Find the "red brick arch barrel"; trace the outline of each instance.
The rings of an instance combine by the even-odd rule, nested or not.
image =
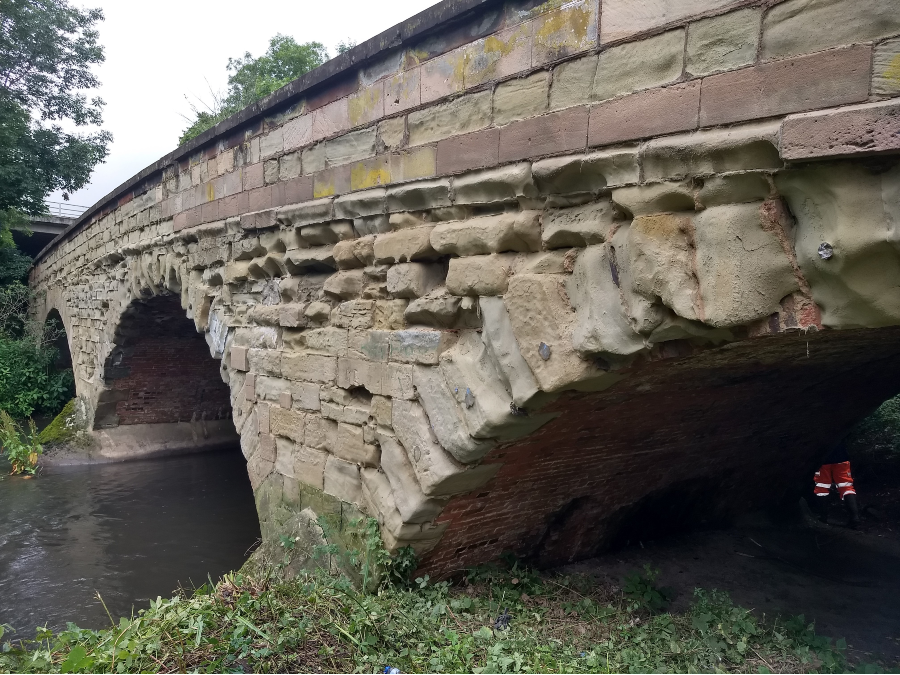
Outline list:
[[[69,332],[79,393],[104,453],[238,440],[246,457],[266,543],[290,533],[310,547],[327,535],[346,544],[359,515],[377,518],[387,548],[414,547],[424,569],[440,575],[511,551],[547,565],[583,557],[615,543],[702,519],[721,519],[792,493],[832,442],[900,386],[900,16],[891,0],[573,0],[446,0],[327,63],[167,155],[112,192],[41,253],[30,276],[43,312],[58,308]]]

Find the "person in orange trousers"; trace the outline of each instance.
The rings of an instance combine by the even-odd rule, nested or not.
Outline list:
[[[844,439],[825,457],[823,463],[814,476],[814,491],[819,520],[824,523],[828,523],[828,503],[832,485],[836,486],[838,493],[850,516],[849,524],[851,528],[858,529],[860,522],[858,507],[849,457]]]

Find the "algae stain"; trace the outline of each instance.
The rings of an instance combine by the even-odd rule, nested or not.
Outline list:
[[[563,46],[567,45],[576,46],[580,45],[587,37],[592,13],[587,7],[578,7],[554,12],[546,17],[536,35],[537,40],[541,43],[556,46]]]
[[[367,121],[371,118],[371,112],[376,108],[382,97],[380,87],[368,87],[358,95],[349,99],[348,104],[348,114],[351,126],[356,126]]]
[[[321,198],[335,195],[335,186],[333,181],[321,181],[323,182],[315,181],[313,193],[314,198]]]
[[[213,183],[211,181],[206,184],[206,198],[207,202],[215,201],[215,191]]]

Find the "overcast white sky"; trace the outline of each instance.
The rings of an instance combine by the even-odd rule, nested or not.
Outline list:
[[[427,8],[438,0],[391,0],[376,2],[369,0],[157,0],[148,3],[131,0],[71,0],[74,5],[103,8],[106,20],[99,26],[101,43],[105,46],[106,62],[96,70],[102,84],[100,95],[106,102],[103,126],[115,136],[107,161],[95,168],[90,185],[70,197],[73,204],[90,206],[136,173],[175,148],[191,109],[184,95],[210,101],[206,79],[215,90],[224,91],[227,81],[226,65],[229,57],[241,57],[246,50],[257,57],[266,50],[269,39],[277,33],[293,36],[298,42],[321,41],[334,57],[338,41],[352,39],[359,43]],[[51,200],[60,200],[59,193],[49,196]]]

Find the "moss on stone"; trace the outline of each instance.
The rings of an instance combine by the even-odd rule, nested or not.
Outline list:
[[[76,440],[79,431],[77,422],[76,399],[72,399],[65,405],[63,409],[50,424],[41,431],[38,438],[39,442],[44,446],[59,445],[71,442]]]

